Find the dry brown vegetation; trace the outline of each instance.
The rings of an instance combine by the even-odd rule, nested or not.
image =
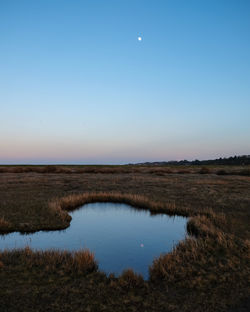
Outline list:
[[[188,221],[187,228],[189,234],[197,236],[204,236],[202,237],[211,236],[215,237],[218,235],[219,231],[217,227],[225,223],[225,215],[222,213],[215,214],[211,209],[205,209],[193,211],[190,207],[184,207],[176,206],[174,202],[166,202],[164,203],[151,200],[145,196],[141,195],[121,193],[119,192],[95,192],[89,193],[86,193],[69,195],[55,200],[49,203],[49,207],[58,213],[58,215],[64,220],[69,220],[65,214],[65,210],[69,211],[77,208],[85,204],[96,202],[108,202],[125,203],[137,208],[150,210],[150,212],[154,214],[159,213],[165,213],[169,215],[180,215],[188,217],[193,217]]]
[[[88,203],[99,202],[109,202],[124,203],[138,208],[151,210],[149,211],[153,212],[164,212],[170,215],[175,215],[177,214],[187,216],[188,214],[188,208],[182,209],[176,207],[174,202],[167,202],[163,203],[151,200],[143,195],[122,193],[118,192],[86,192],[88,193],[75,194],[69,195],[58,199],[51,202],[49,205],[54,206],[58,211],[62,210],[71,210]]]
[[[207,174],[211,173],[211,170],[207,167],[202,167],[199,172],[201,174]]]
[[[129,289],[134,288],[145,287],[145,283],[143,279],[142,275],[136,273],[131,269],[126,269],[128,270],[124,270],[119,278],[119,286]]]
[[[182,283],[189,283],[194,284],[207,282],[210,278],[205,274],[213,274],[214,278],[219,279],[225,279],[226,275],[218,276],[217,275],[223,266],[223,269],[228,271],[228,279],[230,274],[230,270],[235,271],[239,271],[245,260],[245,266],[250,258],[250,249],[247,241],[234,240],[222,233],[217,233],[216,239],[199,239],[189,238],[179,243],[172,252],[161,256],[157,259],[155,259],[150,269],[150,280],[157,282],[160,280],[165,280],[169,282],[174,282],[178,281]],[[241,250],[241,252],[245,252],[247,257],[240,262],[236,254],[231,254],[232,249],[237,250]],[[220,254],[218,258],[213,257],[213,253],[219,250]],[[193,270],[201,277],[202,276],[202,280],[196,279]],[[194,263],[198,263],[199,269],[195,266]],[[211,270],[211,263],[213,266],[213,270]],[[180,278],[184,279],[181,281],[178,279]],[[235,256],[238,259],[234,259]]]
[[[6,221],[4,217],[0,217],[0,233],[2,232],[6,232],[10,231],[11,227],[11,226],[10,222]]]
[[[28,246],[23,249],[16,249],[11,252],[3,251],[1,255],[6,265],[17,263],[17,262],[25,264],[30,270],[37,267],[41,268],[45,272],[49,273],[56,272],[59,270],[62,270],[66,273],[85,274],[97,271],[98,266],[93,253],[86,249],[75,252],[61,251],[52,250],[42,251],[33,251]]]
[[[209,165],[200,167],[200,166],[189,165],[189,166],[145,166],[132,165],[118,166],[101,166],[97,165],[85,166],[66,166],[55,165],[39,166],[35,165],[31,166],[23,166],[0,166],[0,173],[38,173],[65,174],[129,174],[133,174],[138,173],[149,174],[149,173],[161,176],[168,174],[187,174],[194,173],[207,174],[230,175],[237,175],[250,176],[250,170],[249,166],[242,167],[236,166],[215,166]]]
[[[249,311],[250,249],[249,239],[250,201],[250,180],[248,176],[212,174],[222,169],[214,167],[211,173],[201,174],[197,172],[175,174],[179,171],[166,173],[163,168],[142,168],[142,172],[95,174],[91,172],[81,175],[77,173],[41,173],[35,172],[17,173],[3,172],[0,176],[0,214],[13,230],[29,230],[66,228],[70,223],[70,218],[67,212],[84,204],[97,201],[106,201],[123,202],[142,209],[148,209],[153,213],[181,214],[189,217],[188,231],[197,238],[190,237],[178,244],[171,253],[165,254],[154,260],[150,268],[150,281],[144,282],[142,277],[131,270],[127,270],[118,278],[107,276],[97,270],[97,265],[93,255],[88,250],[73,254],[66,252],[52,251],[36,252],[29,249],[0,252],[0,306],[4,306],[6,311],[162,311]],[[240,172],[243,168],[234,168],[235,172]]]

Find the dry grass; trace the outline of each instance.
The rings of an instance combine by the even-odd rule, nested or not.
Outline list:
[[[37,165],[31,166],[23,166],[0,166],[0,173],[29,173],[52,174],[109,174],[113,175],[118,174],[134,174],[138,173],[143,174],[152,174],[160,176],[164,176],[168,174],[198,174],[196,173],[205,174],[230,175],[235,175],[250,176],[250,166],[234,166],[197,166],[193,165],[185,166],[173,166],[169,165],[165,166],[158,166],[128,165],[106,166],[90,165],[92,166],[82,166],[78,165],[72,166],[52,165],[42,166]]]
[[[39,173],[68,174],[76,173],[77,174],[91,173],[94,174],[98,173],[105,174],[126,173],[137,172],[138,170],[139,169],[133,167],[119,166],[112,166],[108,167],[98,166],[64,166],[49,165],[45,166],[1,166],[0,169],[0,173],[31,173],[29,172]]]
[[[238,272],[244,268],[246,270],[246,266],[250,259],[250,249],[247,241],[233,240],[229,237],[221,233],[216,239],[196,239],[190,238],[178,244],[171,253],[160,256],[157,260],[156,258],[150,268],[150,278],[152,282],[167,281],[169,284],[178,282],[194,287],[202,287],[198,284],[207,284],[212,277],[218,283],[228,281],[226,280],[234,277],[230,275],[233,272]],[[222,276],[217,272],[223,272]],[[230,252],[234,249],[234,253]],[[246,256],[242,257],[243,253]]]
[[[10,222],[6,221],[4,217],[0,217],[0,233],[3,232],[7,232],[11,229],[11,225]]]
[[[158,213],[162,212],[171,215],[180,215],[187,216],[189,211],[188,208],[181,209],[180,207],[176,208],[175,202],[166,202],[164,203],[151,200],[145,196],[136,194],[132,194],[117,192],[87,192],[89,193],[74,194],[70,195],[54,200],[49,204],[54,210],[59,212],[65,210],[69,211],[77,208],[85,204],[96,202],[107,202],[124,203],[133,206],[137,208],[146,209],[150,210],[153,213]]]
[[[48,204],[50,209],[51,209],[52,214],[56,215],[55,216],[60,218],[64,225],[65,223],[67,227],[69,224],[72,218],[71,217],[66,211],[62,210],[60,206],[59,206],[57,201],[53,201]]]
[[[160,176],[164,176],[166,174],[172,174],[175,172],[169,168],[161,168],[163,167],[157,168],[158,167],[147,170],[147,174],[148,173],[154,174]],[[140,170],[139,167],[138,170]]]
[[[245,170],[241,170],[236,173],[236,174],[244,176],[250,176],[250,169],[243,169]]]
[[[124,270],[119,278],[119,285],[124,288],[129,289],[133,288],[144,287],[145,285],[142,275],[140,274],[135,273],[132,269],[126,269],[128,270]]]
[[[212,212],[207,213],[205,211],[203,215],[198,215],[194,217],[190,218],[187,224],[187,230],[189,234],[198,237],[212,237],[216,239],[218,239],[223,233],[220,229],[220,228],[225,222],[225,216],[224,214],[220,214],[216,215]]]
[[[193,173],[189,170],[185,169],[181,169],[177,171],[174,173],[183,174],[188,174]]]
[[[188,221],[187,228],[189,234],[197,236],[202,236],[204,237],[211,236],[215,237],[220,232],[217,228],[225,223],[225,214],[216,214],[210,209],[205,209],[195,212],[188,208],[177,207],[174,202],[166,202],[164,203],[151,200],[145,196],[132,194],[126,194],[118,192],[95,192],[91,193],[73,194],[51,201],[49,205],[62,219],[69,220],[65,214],[65,210],[68,211],[72,210],[89,203],[98,202],[107,202],[124,203],[140,209],[148,209],[152,214],[163,213],[170,215],[179,215],[189,217],[193,217]]]
[[[1,260],[1,253],[0,256],[0,271],[2,267],[3,269],[3,265],[4,266],[2,261]]]
[[[181,214],[189,217],[188,230],[198,238],[189,238],[179,243],[172,252],[164,255],[154,261],[150,268],[150,281],[146,282],[132,271],[125,272],[118,278],[106,276],[99,271],[91,253],[85,254],[52,251],[36,252],[29,249],[0,253],[0,296],[1,306],[6,307],[6,311],[82,311],[191,311],[244,311],[243,307],[249,307],[249,279],[250,275],[249,256],[249,210],[250,196],[249,191],[250,181],[248,176],[231,175],[221,176],[213,174],[220,169],[213,167],[210,174],[204,175],[192,169],[192,174],[175,174],[181,169],[171,168],[173,172],[166,174],[165,169],[153,168],[143,168],[141,172],[104,174],[87,173],[83,174],[73,173],[4,173],[0,174],[0,214],[13,230],[22,228],[35,230],[48,228],[54,229],[67,227],[70,223],[68,211],[84,204],[96,201],[108,201],[123,202],[142,209],[148,209],[153,213]],[[69,171],[77,169],[69,167]]]
[[[211,173],[211,170],[207,167],[202,167],[199,172],[201,174],[207,174]]]
[[[37,267],[41,268],[45,272],[57,272],[60,270],[64,271],[65,273],[84,274],[93,272],[97,271],[98,267],[97,263],[94,257],[94,254],[87,249],[79,250],[75,252],[61,251],[52,250],[40,251],[34,251],[28,247],[23,248],[25,249],[20,249],[14,250],[10,252],[6,250],[2,252],[2,257],[6,265],[17,262],[26,266],[31,270]]]
[[[227,175],[228,173],[226,170],[222,169],[219,170],[215,173],[218,175]]]

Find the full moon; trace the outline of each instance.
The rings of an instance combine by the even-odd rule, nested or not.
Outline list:
[[[142,39],[142,37],[140,35],[138,38],[138,41],[141,41]]]

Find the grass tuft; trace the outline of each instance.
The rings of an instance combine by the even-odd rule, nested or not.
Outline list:
[[[84,249],[84,250],[77,251],[73,253],[72,262],[73,260],[73,266],[76,272],[81,273],[89,273],[95,271],[97,271],[98,267],[97,263],[95,260],[94,253],[90,252],[88,249]]]
[[[144,285],[144,280],[141,274],[136,273],[132,270],[134,269],[127,269],[126,271],[125,269],[119,278],[119,285],[124,288],[128,289],[132,288],[136,288],[143,287]]]

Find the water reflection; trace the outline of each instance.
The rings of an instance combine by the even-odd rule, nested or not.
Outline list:
[[[75,250],[86,247],[93,251],[99,264],[99,269],[109,273],[113,272],[117,274],[121,273],[123,269],[131,268],[140,273],[146,278],[148,277],[148,266],[152,263],[153,259],[163,253],[171,251],[173,245],[185,237],[187,218],[177,216],[172,217],[162,214],[155,214],[151,215],[149,211],[136,209],[126,204],[108,203],[92,203],[86,205],[82,208],[71,212],[72,219],[70,227],[62,231],[40,231],[30,234],[24,235],[16,232],[5,235],[0,235],[0,248],[3,249],[21,248],[27,246],[36,249],[62,249]]]

